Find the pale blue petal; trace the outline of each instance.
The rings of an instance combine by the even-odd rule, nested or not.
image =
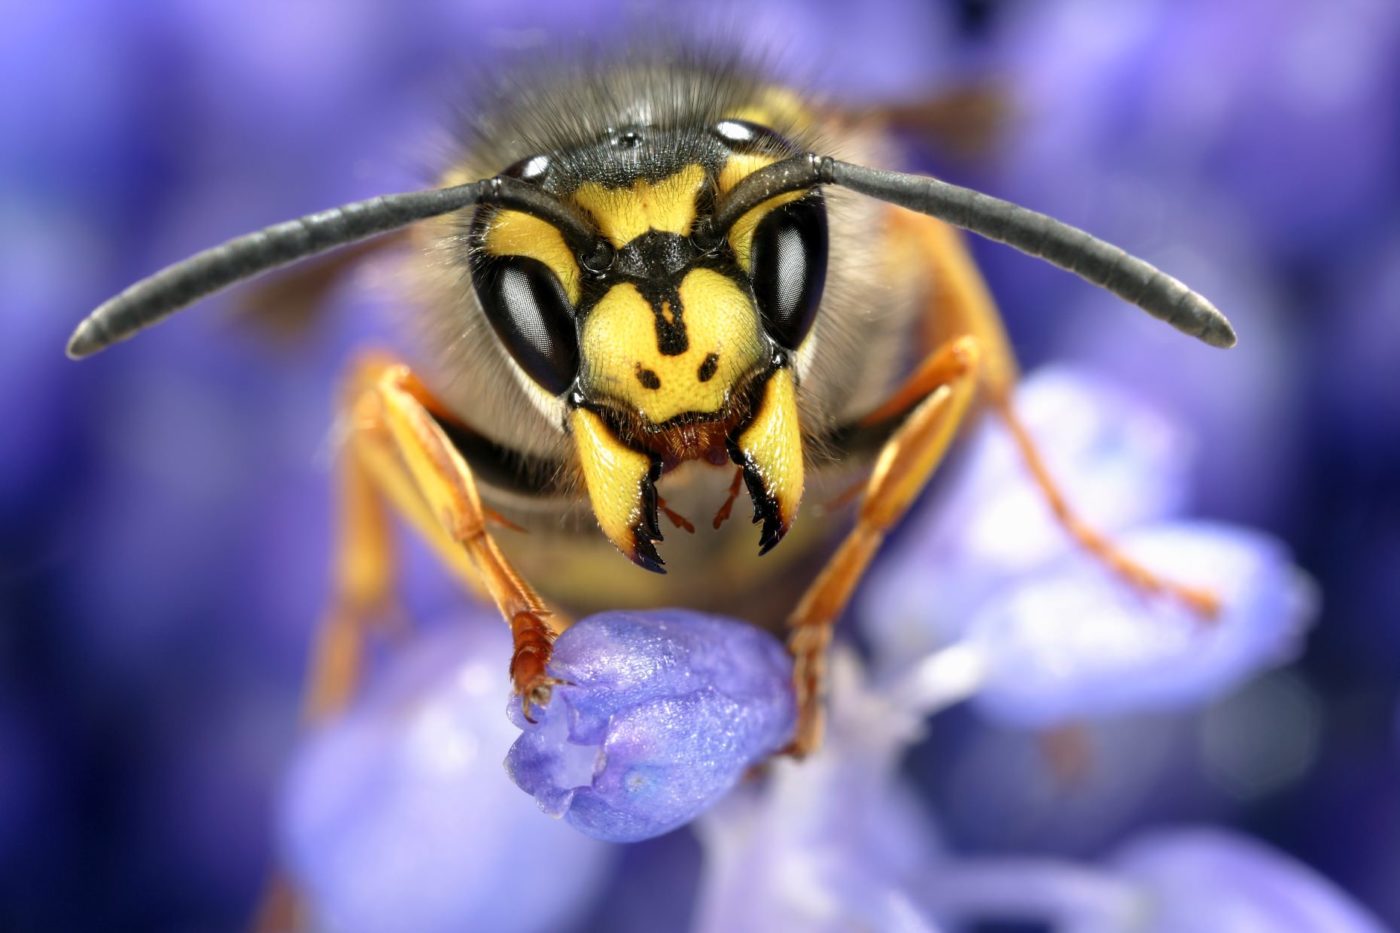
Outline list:
[[[986,714],[1000,720],[1029,725],[1046,725],[1073,719],[1202,704],[1225,693],[1256,672],[1292,659],[1317,609],[1314,589],[1277,540],[1258,532],[1198,521],[1156,525],[1121,537],[1124,552],[1153,569],[1176,580],[1211,589],[1223,602],[1220,617],[1208,622],[1172,598],[1147,596],[1132,588],[1087,554],[1078,554],[1026,579],[980,608],[968,636],[988,662],[987,680],[976,702]]]
[[[1002,423],[988,414],[978,426],[942,491],[917,512],[873,571],[857,609],[874,643],[879,667],[897,666],[959,636],[979,603],[1013,579],[1074,548],[1073,541],[1053,515]],[[1052,366],[1029,376],[1017,390],[1016,407],[1068,501],[1082,518],[1103,532],[1114,532],[1179,513],[1187,504],[1192,445],[1181,429],[1124,391],[1083,371]]]
[[[363,703],[307,743],[294,765],[283,798],[281,830],[285,863],[310,903],[320,929],[340,931],[450,931],[480,929],[525,931],[555,928],[583,908],[600,885],[611,859],[607,848],[546,817],[509,780],[500,764],[516,732],[500,709],[509,688],[506,670],[511,638],[499,621],[483,614],[468,619],[474,630],[459,626],[422,637],[408,648]],[[540,883],[541,853],[547,853],[548,883]]]
[[[696,933],[738,933],[773,930],[830,931],[860,929],[929,933],[938,928],[917,904],[913,888],[933,867],[941,847],[935,827],[919,798],[899,776],[898,765],[908,744],[918,737],[917,721],[900,713],[896,699],[868,690],[853,654],[839,650],[832,657],[832,681],[827,735],[822,750],[805,761],[773,760],[764,779],[739,789],[696,824],[706,852],[695,926]]]
[[[1125,879],[1148,889],[1142,929],[1146,933],[1193,933],[1197,931],[1231,931],[1235,933],[1384,933],[1384,927],[1346,893],[1308,867],[1254,839],[1214,828],[1194,828],[1155,833],[1132,842],[1111,860]]]

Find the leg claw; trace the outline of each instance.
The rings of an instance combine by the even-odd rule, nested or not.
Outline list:
[[[520,697],[522,713],[527,722],[535,725],[537,721],[533,714],[535,710],[542,709],[548,705],[552,697],[553,687],[561,685],[568,685],[567,681],[547,675],[542,675],[532,679],[528,682],[519,686],[518,691]]]

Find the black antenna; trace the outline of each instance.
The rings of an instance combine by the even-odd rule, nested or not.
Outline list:
[[[781,161],[748,175],[719,204],[709,228],[699,233],[702,242],[725,232],[743,215],[775,195],[823,185],[835,185],[930,216],[1046,260],[1104,289],[1209,345],[1225,348],[1235,345],[1237,335],[1224,315],[1202,296],[1148,263],[1084,231],[1018,205],[929,177],[878,170],[808,154]]]
[[[600,239],[595,229],[577,212],[535,185],[507,177],[497,177],[459,186],[376,197],[308,215],[229,240],[172,265],[132,285],[97,308],[74,331],[66,351],[74,360],[89,356],[234,283],[323,252],[479,203],[528,212],[558,227],[572,248],[586,253]]]

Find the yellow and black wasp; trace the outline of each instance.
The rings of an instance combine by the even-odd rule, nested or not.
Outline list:
[[[423,355],[413,365],[381,353],[364,354],[346,379],[341,477],[342,521],[333,598],[310,675],[309,704],[324,715],[353,693],[368,620],[383,609],[393,585],[390,515],[405,516],[465,583],[490,597],[513,632],[512,679],[527,706],[550,701],[550,645],[572,615],[602,608],[680,606],[725,611],[766,625],[787,620],[800,712],[792,753],[805,755],[820,742],[824,657],[835,623],[884,537],[921,491],[970,411],[983,407],[1004,419],[1066,531],[1137,586],[1184,599],[1208,615],[1212,597],[1138,567],[1077,518],[1061,496],[1009,404],[1017,369],[995,307],[955,228],[963,228],[1053,262],[1213,346],[1229,347],[1236,339],[1226,319],[1203,298],[1145,262],[1049,217],[937,179],[865,167],[888,160],[893,146],[877,125],[807,101],[732,64],[693,56],[659,56],[639,63],[581,68],[512,84],[479,117],[464,151],[434,188],[348,204],[233,239],[156,273],[103,304],[74,332],[68,354],[85,357],[235,281],[415,224],[403,298],[415,309]],[[744,491],[752,502],[758,536],[726,518]],[[663,536],[662,518],[692,534]]]

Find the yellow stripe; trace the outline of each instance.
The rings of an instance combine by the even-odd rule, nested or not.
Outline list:
[[[621,248],[634,239],[652,230],[688,236],[696,215],[696,200],[705,182],[705,172],[702,166],[693,164],[656,183],[638,180],[629,188],[609,188],[595,182],[588,182],[578,188],[573,195],[573,200],[592,215],[602,232],[616,248]]]
[[[570,301],[576,306],[580,299],[580,274],[576,259],[559,230],[546,221],[518,211],[500,211],[491,222],[484,243],[487,252],[496,256],[521,256],[538,260],[548,267],[558,279]]]
[[[726,119],[742,120],[781,131],[786,130],[800,132],[807,130],[813,122],[813,113],[797,94],[783,88],[774,87],[766,89],[758,103],[743,107],[726,115]]]
[[[729,242],[739,264],[745,271],[751,274],[751,248],[753,235],[758,224],[771,210],[804,196],[808,192],[799,191],[782,194],[766,200],[744,214],[729,230]],[[717,179],[718,192],[722,195],[731,190],[750,174],[777,161],[775,156],[764,154],[740,154],[731,157],[722,168]]]

